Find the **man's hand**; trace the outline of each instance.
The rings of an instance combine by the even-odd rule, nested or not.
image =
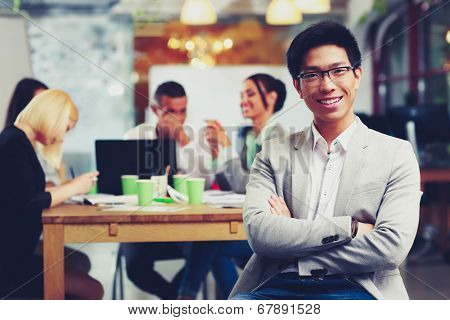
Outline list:
[[[358,230],[357,234],[355,238],[360,238],[366,234],[367,234],[373,230],[374,227],[375,226],[369,223],[364,223],[358,222]]]
[[[188,136],[184,130],[183,125],[174,115],[167,113],[163,114],[165,115],[160,116],[157,126],[157,133],[159,138],[169,138],[175,140],[182,146],[188,144],[190,140]]]
[[[292,217],[290,212],[283,198],[275,195],[272,195],[269,199],[269,203],[271,207],[271,213],[277,215],[284,216],[288,218]]]

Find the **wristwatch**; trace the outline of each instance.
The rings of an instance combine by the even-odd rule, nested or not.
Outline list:
[[[358,232],[358,220],[356,218],[352,217],[351,226],[352,238],[355,238]]]

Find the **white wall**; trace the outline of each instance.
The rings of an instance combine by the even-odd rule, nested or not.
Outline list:
[[[176,81],[183,85],[186,91],[188,99],[188,113],[186,123],[197,129],[204,127],[204,119],[218,119],[225,126],[236,126],[248,123],[243,118],[239,107],[241,86],[244,80],[251,75],[257,73],[267,73],[283,81],[286,85],[287,95],[283,109],[277,115],[277,120],[287,130],[296,131],[310,124],[312,120],[312,115],[293,87],[291,78],[285,66],[251,65],[225,66],[219,66],[203,70],[185,65],[155,65],[149,71],[150,94],[152,98],[158,85],[166,81]],[[154,121],[154,114],[150,111],[147,116],[149,122]]]
[[[0,16],[0,42],[1,46],[0,53],[0,130],[3,129],[8,104],[13,90],[17,82],[24,77],[28,77],[32,74],[26,27],[26,23],[23,19],[12,16]]]

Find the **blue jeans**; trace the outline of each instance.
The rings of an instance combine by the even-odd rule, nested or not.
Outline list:
[[[192,248],[189,256],[186,262],[184,273],[179,290],[179,296],[183,296],[195,298],[202,282],[210,270],[212,269],[218,288],[224,298],[228,297],[238,278],[234,262],[230,258],[239,258],[248,259],[253,253],[247,241],[217,241],[215,242],[196,242],[192,244]]]
[[[232,299],[235,300],[374,300],[374,297],[368,293],[365,289],[355,282],[345,277],[332,276],[322,279],[315,279],[311,277],[301,277],[296,273],[284,273],[276,276],[261,287],[250,292],[242,292],[235,295]]]

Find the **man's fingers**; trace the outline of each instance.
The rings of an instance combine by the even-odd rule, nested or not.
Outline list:
[[[274,205],[274,200],[271,198],[270,197],[268,201],[271,206],[271,208],[274,208],[275,204]]]
[[[286,203],[283,197],[279,196],[275,198],[277,199],[277,201],[279,204],[280,209],[283,215],[287,217],[291,217],[291,214],[289,208],[288,208]]]
[[[281,213],[283,208],[282,207],[282,206],[279,200],[275,197],[271,197],[269,200],[270,203],[273,208],[276,209],[277,212]]]
[[[268,201],[271,207],[271,208],[276,209],[277,205],[274,200],[273,198],[269,198],[269,199]]]

